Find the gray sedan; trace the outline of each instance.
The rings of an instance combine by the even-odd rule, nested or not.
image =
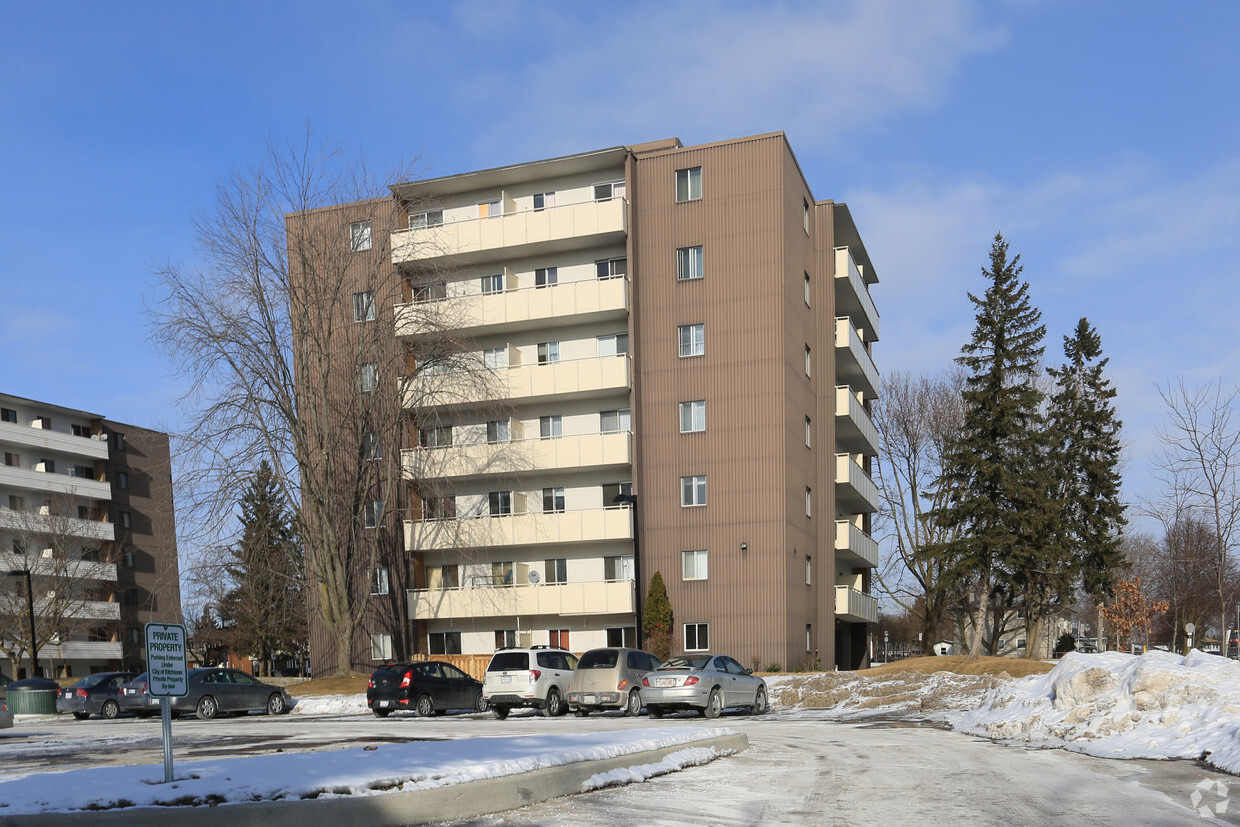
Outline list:
[[[195,713],[200,719],[212,719],[221,714],[236,713],[245,714],[251,711],[264,710],[273,715],[287,713],[293,705],[292,699],[283,687],[265,684],[248,674],[239,670],[222,668],[202,668],[191,670],[188,675],[187,696],[170,699],[173,713]]]
[[[707,718],[717,718],[725,707],[749,707],[754,714],[761,714],[767,710],[767,689],[764,681],[729,656],[715,654],[691,654],[671,658],[654,671],[647,673],[642,680],[642,695],[651,718],[661,718],[666,712],[690,709],[700,710]]]

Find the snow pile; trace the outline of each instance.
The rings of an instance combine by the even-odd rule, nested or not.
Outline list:
[[[1224,771],[1240,773],[1240,663],[1193,650],[1186,657],[1156,650],[1137,656],[1122,653],[1066,654],[1051,673],[1001,683],[988,689],[974,709],[948,716],[955,730],[1028,746],[1057,747],[1101,757],[1124,758],[1201,758]]]
[[[686,767],[703,765],[723,756],[734,754],[733,750],[718,750],[713,747],[691,747],[670,754],[660,762],[618,768],[607,772],[595,774],[582,783],[582,792],[588,792],[592,790],[643,782],[651,778],[678,771]]]
[[[289,714],[306,715],[327,715],[370,714],[365,694],[348,694],[344,695],[330,695],[295,697],[295,704]]]

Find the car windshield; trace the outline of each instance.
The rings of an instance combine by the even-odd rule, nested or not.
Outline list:
[[[128,682],[134,684],[141,683],[145,683],[147,680],[147,673],[141,673],[130,681]]]
[[[691,657],[683,656],[671,658],[658,667],[661,670],[703,669],[710,660],[710,656]]]
[[[582,669],[610,669],[616,667],[618,660],[619,651],[612,649],[602,649],[600,650],[593,650],[584,654],[580,660],[577,668]]]

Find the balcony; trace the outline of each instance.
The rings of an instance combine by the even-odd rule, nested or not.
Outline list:
[[[879,619],[878,601],[875,597],[850,587],[836,585],[835,615],[837,619],[858,623],[877,623]]]
[[[37,553],[25,555],[6,553],[0,553],[0,568],[6,570],[31,570],[37,575],[67,577],[75,579],[114,582],[118,579],[116,564],[91,561],[58,559],[53,557],[45,557]]]
[[[8,466],[0,466],[0,487],[67,495],[85,500],[111,500],[110,483],[77,477],[67,473],[51,473]],[[88,440],[76,437],[67,437],[74,439]]]
[[[835,248],[835,291],[836,311],[847,315],[852,318],[854,325],[866,332],[865,340],[873,342],[879,340],[879,316],[867,286],[847,247]]]
[[[78,601],[74,609],[68,613],[72,618],[82,620],[120,620],[120,604],[114,602],[100,601]]]
[[[109,522],[42,514],[37,512],[13,510],[0,506],[0,529],[9,529],[25,533],[77,537],[105,541],[115,541],[115,525]]]
[[[0,421],[0,443],[93,459],[104,460],[108,459],[108,443],[104,440],[77,436],[72,434]]]
[[[864,393],[865,397],[872,399],[878,397],[879,374],[871,356],[857,329],[848,317],[836,317],[835,322],[836,380],[838,384],[846,384]]]
[[[409,409],[429,407],[453,407],[474,405],[491,400],[502,400],[516,405],[547,397],[590,397],[628,390],[631,386],[630,358],[625,355],[594,357],[528,366],[512,366],[496,370],[493,376],[422,373],[402,380],[403,405]]]
[[[58,662],[66,660],[88,659],[93,660],[118,660],[123,657],[122,643],[106,641],[77,641],[69,640],[57,645],[42,645],[39,651],[40,659],[49,658]]]
[[[534,512],[491,517],[487,515],[466,518],[405,521],[406,551],[427,551],[463,548],[487,548],[594,542],[613,540],[632,540],[631,516],[627,506],[560,512]]]
[[[878,452],[879,436],[875,425],[855,392],[849,386],[837,386],[835,418],[837,448],[869,456],[877,456]]]
[[[513,474],[534,471],[578,471],[595,470],[610,466],[628,466],[632,464],[632,435],[628,431],[557,437],[553,439],[529,439],[497,444],[454,445],[437,448],[417,448],[402,450],[402,462],[406,478],[416,480],[477,478],[493,474]]]
[[[509,586],[482,588],[434,590],[411,590],[407,592],[410,615],[416,619],[460,620],[477,618],[594,615],[631,615],[635,611],[632,580],[621,581]]]
[[[562,205],[542,210],[529,210],[485,218],[476,218],[426,227],[395,231],[391,236],[393,264],[411,263],[449,257],[455,266],[488,260],[495,251],[503,250],[505,257],[513,258],[551,253],[624,241],[627,235],[627,201],[618,198],[602,201],[591,201]]]
[[[859,455],[836,454],[836,471],[835,488],[837,512],[856,514],[877,512],[880,508],[881,498],[877,487],[863,467],[858,463]]]
[[[877,568],[879,559],[879,546],[877,542],[849,520],[836,520],[835,550],[837,565],[843,568]]]
[[[609,279],[591,279],[540,287],[530,286],[488,294],[479,293],[400,305],[395,308],[395,328],[397,336],[414,336],[428,334],[451,328],[456,336],[475,337],[489,333],[502,326],[512,332],[568,324],[591,324],[628,317],[629,279],[617,277]]]

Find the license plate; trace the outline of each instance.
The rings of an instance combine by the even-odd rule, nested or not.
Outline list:
[[[379,707],[383,708],[387,708],[388,707],[390,702],[387,700],[380,700],[378,703]]]
[[[673,678],[657,678],[654,682],[656,686],[663,687],[673,687],[677,685],[677,680]]]
[[[582,702],[588,704],[592,704],[596,702],[596,696],[592,694],[587,694],[582,696]]]
[[[512,684],[512,676],[500,676],[500,684]]]

